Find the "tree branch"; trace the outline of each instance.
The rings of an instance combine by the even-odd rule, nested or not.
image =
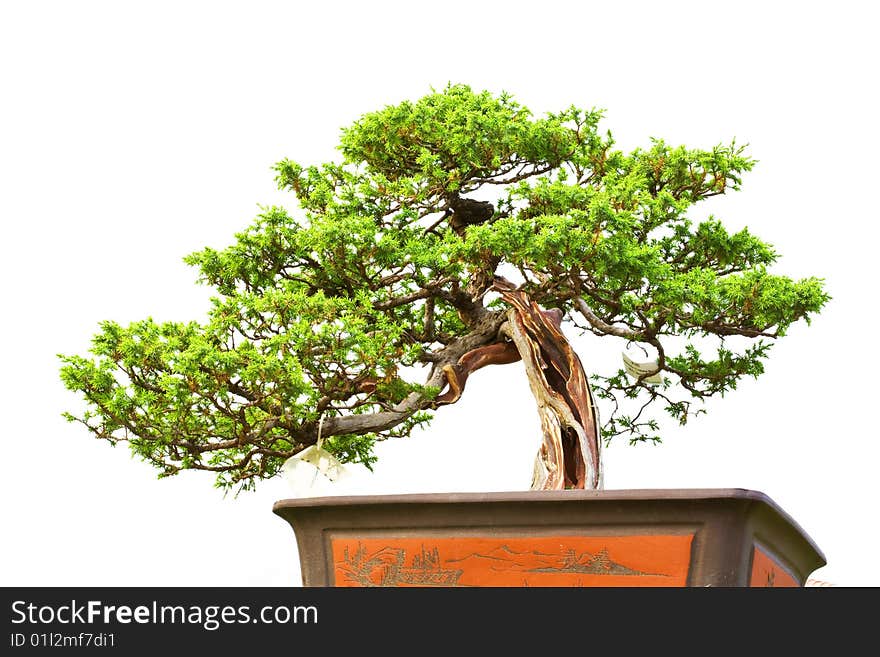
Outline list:
[[[589,322],[591,326],[607,334],[612,335],[630,340],[641,341],[646,337],[645,331],[635,331],[614,326],[606,323],[595,314],[581,297],[576,297],[574,301],[575,306],[584,318]]]

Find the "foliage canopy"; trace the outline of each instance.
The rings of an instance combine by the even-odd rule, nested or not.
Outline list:
[[[500,343],[509,305],[494,292],[498,273],[517,278],[519,288],[544,309],[559,309],[568,326],[618,342],[646,345],[656,354],[660,385],[619,372],[591,372],[592,386],[604,415],[603,439],[658,440],[658,423],[647,411],[657,406],[682,423],[700,411],[699,400],[731,390],[743,376],[759,376],[772,339],[783,336],[790,325],[819,311],[828,299],[820,278],[794,280],[768,271],[778,254],[746,229],[731,233],[714,217],[697,222],[687,216],[694,204],[738,188],[755,162],[735,143],[702,151],[657,141],[628,153],[615,149],[612,134],[598,130],[602,112],[572,107],[537,119],[508,94],[478,93],[463,85],[450,85],[442,91],[366,114],[341,132],[341,161],[308,166],[286,159],[275,166],[279,187],[294,192],[300,208],[295,215],[279,207],[265,208],[226,250],[204,249],[185,258],[217,292],[206,322],[102,322],[89,356],[61,355],[65,386],[83,396],[87,410],[66,416],[112,444],[126,440],[134,452],[169,476],[187,468],[214,471],[219,485],[251,488],[257,480],[274,475],[284,460],[316,442],[320,428],[325,447],[345,461],[372,463],[374,441],[408,434],[444,402],[450,371],[472,350]],[[705,338],[717,339],[707,354]]]

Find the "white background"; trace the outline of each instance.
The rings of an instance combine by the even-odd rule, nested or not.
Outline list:
[[[196,273],[180,259],[207,245],[223,247],[256,216],[259,203],[294,207],[292,196],[276,191],[270,166],[286,156],[306,164],[333,159],[339,130],[363,113],[458,81],[495,92],[506,90],[538,114],[572,105],[607,108],[605,123],[625,149],[647,144],[650,136],[705,149],[736,137],[759,162],[739,193],[703,204],[734,230],[744,225],[779,249],[779,274],[824,277],[833,300],[809,327],[801,324],[774,347],[765,374],[709,406],[709,413],[681,430],[670,427],[660,447],[613,445],[605,454],[606,488],[736,487],[762,491],[793,516],[824,552],[829,563],[812,576],[838,585],[879,586],[877,510],[877,290],[878,184],[877,18],[870,3],[546,2],[390,3],[3,2],[0,6],[0,208],[3,312],[0,367],[2,520],[0,585],[294,585],[300,582],[293,532],[270,508],[275,500],[290,496],[284,480],[265,481],[254,493],[224,499],[205,472],[158,481],[152,468],[94,438],[59,415],[79,403],[59,382],[57,353],[85,353],[99,321],[202,319],[212,290],[194,284]],[[440,411],[430,428],[409,439],[383,443],[375,475],[356,472],[333,493],[518,490],[527,488],[538,420],[519,364],[475,374],[461,403]],[[620,355],[579,351],[587,366]]]

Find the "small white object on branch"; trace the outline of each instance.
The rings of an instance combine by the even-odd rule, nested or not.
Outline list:
[[[344,466],[333,454],[322,448],[323,440],[322,434],[323,416],[319,420],[317,444],[309,446],[286,460],[281,468],[282,477],[286,480],[297,496],[304,496],[314,492],[319,487],[319,483],[335,482],[347,473]]]
[[[662,378],[661,374],[658,370],[658,360],[656,359],[641,362],[633,360],[626,352],[622,352],[622,356],[625,370],[632,378],[638,380],[642,375],[650,374],[641,380],[647,383],[656,384],[662,383]]]

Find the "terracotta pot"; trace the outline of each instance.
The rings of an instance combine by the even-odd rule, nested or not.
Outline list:
[[[739,489],[676,490],[542,491],[331,497],[280,500],[272,509],[293,527],[298,545],[304,586],[803,586],[811,572],[827,563],[822,553],[804,531],[764,493]]]

